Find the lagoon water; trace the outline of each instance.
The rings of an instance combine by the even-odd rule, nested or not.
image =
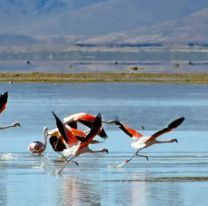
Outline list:
[[[0,92],[9,91],[8,107],[0,116],[1,125],[17,121],[21,123],[21,127],[1,131],[0,137],[1,141],[0,148],[0,205],[17,206],[30,206],[85,205],[128,205],[151,206],[162,205],[177,206],[206,205],[208,193],[208,128],[207,124],[208,116],[208,87],[200,85],[136,84],[23,84],[14,84],[0,83]],[[179,143],[156,145],[141,152],[149,156],[149,162],[138,156],[124,167],[118,169],[115,165],[122,162],[131,156],[134,151],[130,146],[131,139],[115,126],[111,125],[104,125],[109,137],[102,143],[91,147],[95,148],[108,148],[110,154],[90,155],[84,155],[77,158],[79,166],[69,164],[65,169],[62,175],[56,175],[56,171],[64,164],[58,160],[59,156],[48,146],[44,156],[32,156],[27,150],[28,144],[35,140],[43,141],[43,127],[47,126],[50,130],[56,126],[51,111],[55,112],[61,118],[76,112],[101,113],[104,119],[112,119],[118,116],[120,120],[128,124],[145,135],[150,135],[163,128],[171,121],[178,117],[182,116],[186,118],[182,125],[170,133],[163,135],[159,139],[177,138]],[[142,125],[145,129],[141,130]]]

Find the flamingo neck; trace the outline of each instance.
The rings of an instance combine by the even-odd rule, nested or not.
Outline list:
[[[11,125],[6,125],[8,126],[4,126],[0,127],[0,130],[10,128],[15,126]]]
[[[103,153],[107,151],[104,149],[97,150],[93,150],[89,149],[89,153]]]
[[[43,150],[45,150],[47,145],[47,138],[49,137],[45,136],[44,141],[44,146]]]
[[[102,153],[107,151],[104,149],[96,150],[92,150],[88,147],[84,147],[86,148],[82,148],[81,150],[77,149],[79,150],[77,151],[75,156],[79,156],[80,154],[87,153]]]
[[[160,144],[167,143],[173,143],[174,141],[174,139],[169,139],[171,140],[165,140],[163,141],[159,140],[161,141],[157,140],[156,143]]]

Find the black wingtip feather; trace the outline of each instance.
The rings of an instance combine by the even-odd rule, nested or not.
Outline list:
[[[102,128],[101,132],[99,134],[100,137],[104,139],[108,138],[108,136],[103,128]]]
[[[5,104],[7,102],[8,98],[8,92],[4,92],[6,93],[0,95],[0,102],[1,104]]]
[[[57,127],[59,131],[64,138],[67,143],[68,139],[65,132],[64,125],[62,122],[53,111],[52,113],[55,118]]]
[[[168,125],[168,128],[173,129],[177,127],[181,124],[182,124],[182,122],[186,119],[183,117],[181,117],[177,119],[172,122]]]

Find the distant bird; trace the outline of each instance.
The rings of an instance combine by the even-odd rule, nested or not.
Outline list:
[[[108,150],[106,149],[102,149],[95,151],[92,150],[88,147],[90,143],[91,143],[95,136],[99,134],[102,129],[102,119],[100,114],[98,114],[95,118],[92,124],[90,131],[84,139],[80,140],[80,142],[67,149],[66,148],[63,152],[63,155],[66,157],[72,157],[68,160],[67,160],[63,167],[62,167],[58,173],[59,174],[62,172],[65,167],[69,162],[73,162],[77,164],[78,166],[78,163],[74,161],[72,161],[74,158],[82,154],[87,153],[108,153]],[[65,126],[57,116],[56,116],[54,112],[53,114],[56,120],[56,124],[60,132],[65,139],[66,139],[70,138],[66,132],[66,128]]]
[[[77,124],[78,122],[81,123],[86,126],[90,128],[91,128],[92,125],[96,117],[95,115],[94,117],[94,115],[82,112],[83,113],[76,113],[68,116],[63,119],[64,123],[69,125],[69,126],[73,128],[77,128]],[[107,135],[103,127],[101,127],[101,130],[99,134],[98,134],[101,138],[106,139],[107,137]]]
[[[31,61],[27,60],[27,64],[30,65],[30,62]]]
[[[0,95],[0,113],[1,113],[6,109],[8,98],[8,92],[4,92],[6,93]],[[12,123],[12,124],[5,126],[0,126],[0,130],[3,129],[5,129],[13,127],[18,127],[16,126],[20,127],[20,123]]]
[[[142,130],[145,130],[144,126],[142,124]]]
[[[45,126],[43,131],[44,137],[44,143],[39,141],[35,141],[29,144],[28,149],[32,154],[37,154],[41,155],[45,150],[47,145],[47,137],[48,139],[47,133],[47,129]]]
[[[120,129],[133,139],[135,139],[136,140],[132,142],[131,146],[134,148],[139,149],[131,156],[132,157],[124,162],[127,163],[135,156],[142,156],[146,158],[148,161],[148,157],[143,155],[139,155],[138,153],[145,148],[146,148],[155,144],[169,143],[178,142],[177,139],[172,139],[165,141],[161,141],[157,140],[158,137],[173,130],[179,126],[184,120],[185,118],[183,117],[181,117],[173,121],[165,128],[161,130],[150,136],[146,137],[142,135],[142,134],[131,128],[126,125],[122,124],[118,119],[118,117],[114,122],[115,124],[119,126]]]

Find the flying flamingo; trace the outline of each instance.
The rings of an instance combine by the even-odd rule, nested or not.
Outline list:
[[[68,135],[66,136],[71,138],[66,138],[61,135],[58,129],[58,128],[51,130],[47,131],[47,135],[50,143],[52,147],[55,152],[62,152],[63,150],[68,148],[74,145],[74,144],[78,144],[80,140],[86,137],[87,133],[83,131],[73,128],[72,129],[69,125],[65,125],[65,131]],[[93,144],[100,143],[100,142],[96,140],[92,140],[91,144]]]
[[[145,148],[149,147],[155,144],[169,143],[178,142],[177,139],[172,139],[165,141],[161,141],[157,140],[158,137],[173,130],[179,126],[184,120],[185,118],[183,117],[181,117],[173,121],[165,128],[159,131],[148,137],[143,136],[142,134],[131,128],[126,125],[123,124],[117,119],[113,121],[110,122],[120,126],[119,127],[120,129],[133,139],[137,139],[131,144],[132,147],[137,149],[137,150],[129,159],[125,161],[125,164],[129,162],[134,156],[142,156],[146,158],[148,161],[148,157],[143,155],[138,154],[139,152]]]
[[[6,93],[0,95],[0,113],[1,113],[6,109],[8,97],[8,92],[4,92]],[[5,126],[1,126],[0,129],[5,129],[13,127],[15,127],[19,126],[20,128],[20,123],[12,123],[12,124]]]
[[[69,162],[73,162],[77,164],[78,166],[78,163],[74,161],[72,161],[74,158],[82,154],[87,153],[104,153],[102,152],[108,153],[108,150],[106,149],[102,149],[95,151],[92,150],[88,147],[89,145],[92,141],[95,136],[99,134],[102,129],[102,119],[100,113],[95,117],[95,119],[92,124],[90,131],[84,139],[81,139],[79,143],[74,145],[71,147],[63,151],[63,155],[68,158],[70,156],[72,157],[68,160],[66,162],[63,167],[59,170],[58,174],[62,174],[61,173],[65,167]],[[59,118],[53,113],[56,120],[56,123],[59,130],[62,135],[65,139],[70,138],[70,137],[66,136],[69,134],[66,132],[66,128]]]
[[[96,117],[96,116],[86,113],[82,112],[80,113],[76,113],[68,116],[63,119],[64,123],[69,125],[69,126],[73,128],[77,128],[77,122],[81,123],[86,126],[90,128],[91,128],[92,125]],[[107,135],[105,131],[102,126],[100,133],[98,135],[102,138],[106,139],[107,137]],[[106,122],[108,123],[107,120]]]
[[[47,137],[48,139],[47,133],[47,129],[48,128],[44,127],[44,132],[43,130],[44,136],[44,143],[39,141],[35,141],[29,144],[28,149],[32,154],[37,154],[41,155],[45,150],[47,145]]]

